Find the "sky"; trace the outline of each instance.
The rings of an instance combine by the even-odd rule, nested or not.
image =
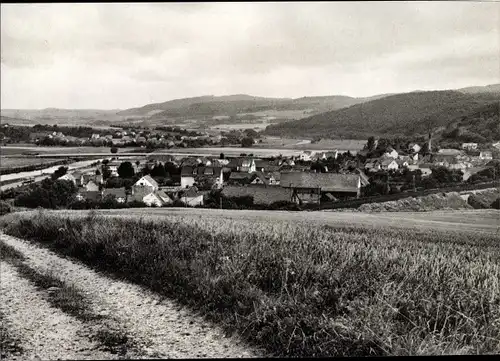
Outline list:
[[[500,2],[311,2],[269,3],[119,3],[1,4],[1,109],[41,109],[50,107],[80,109],[123,109],[180,98],[207,95],[245,94],[274,97],[293,97],[327,95],[345,95],[357,97],[417,90],[454,89],[462,87],[500,83]]]

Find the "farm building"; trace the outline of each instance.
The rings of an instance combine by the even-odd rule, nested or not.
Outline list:
[[[291,202],[291,190],[279,187],[267,187],[259,185],[249,185],[247,186],[225,186],[221,194],[225,197],[233,197],[252,196],[254,200],[254,204],[268,205],[274,202],[280,201],[284,201]]]
[[[204,198],[203,194],[198,192],[196,188],[197,187],[192,187],[183,193],[180,198],[181,202],[182,202],[188,206],[192,206],[203,205],[204,203]]]
[[[109,188],[103,189],[102,196],[103,198],[107,196],[111,196],[115,198],[117,202],[122,203],[126,202],[127,200],[127,195],[126,191],[124,187],[120,188]]]
[[[299,203],[318,203],[323,199],[330,199],[334,198],[338,199],[356,197],[360,197],[361,187],[361,176],[357,174],[316,173],[304,172],[290,172],[281,174],[280,186],[286,188],[292,189],[292,201]]]

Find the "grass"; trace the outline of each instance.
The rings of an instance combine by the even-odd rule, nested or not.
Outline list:
[[[14,266],[21,276],[31,282],[39,290],[44,291],[44,297],[52,306],[77,319],[88,325],[89,322],[99,322],[108,321],[107,317],[94,313],[89,306],[90,300],[73,285],[63,282],[53,273],[41,273],[31,267],[25,263],[26,260],[23,254],[0,240],[0,259],[8,262]],[[132,349],[137,352],[138,348],[128,334],[122,330],[117,329],[113,329],[108,325],[99,325],[99,328],[93,336],[100,348],[111,353],[122,355],[126,355],[128,351]]]
[[[38,212],[23,216],[16,214],[4,216],[1,222],[7,233],[41,243],[62,254],[75,257],[92,266],[146,286],[164,295],[174,297],[219,323],[229,332],[237,332],[249,342],[266,348],[270,355],[287,356],[332,356],[478,354],[500,353],[500,243],[494,234],[476,234],[434,230],[376,229],[359,226],[306,226],[283,221],[227,220],[217,222],[185,215],[162,220],[126,219],[90,215],[72,217]]]
[[[0,169],[4,170],[14,168],[21,168],[26,166],[30,166],[44,164],[49,164],[56,162],[61,162],[61,159],[55,158],[40,158],[12,157],[8,157],[0,156]]]
[[[8,326],[8,323],[3,312],[0,310],[0,359],[7,358],[11,356],[18,356],[23,355],[24,351],[21,345],[21,341],[11,333],[11,331]]]

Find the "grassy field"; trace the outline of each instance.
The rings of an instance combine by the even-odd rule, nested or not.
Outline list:
[[[180,210],[165,209],[161,214],[155,211],[134,214],[129,218],[112,210],[104,217],[92,212],[48,212],[36,211],[11,214],[0,218],[0,224],[6,233],[40,243],[62,254],[74,257],[96,268],[141,284],[190,306],[231,331],[237,332],[249,342],[265,347],[270,355],[291,356],[334,356],[479,354],[500,353],[500,241],[494,233],[436,229],[432,227],[434,220],[420,216],[425,222],[414,228],[373,227],[351,221],[358,217],[358,213],[330,213],[331,221],[324,223],[307,222],[320,212],[302,213],[303,222],[297,222],[289,212],[279,212],[281,219],[268,217],[268,212],[260,212],[260,218],[252,216],[253,212],[227,212],[223,215],[189,214]],[[481,217],[468,212],[460,213],[455,223],[449,214],[443,213],[438,222],[461,224]],[[484,218],[493,217],[494,213],[484,213]]]
[[[190,208],[135,208],[131,209],[99,210],[99,214],[111,216],[129,217],[133,218],[142,217],[158,219],[164,219],[188,217],[202,219],[213,222],[227,221],[246,222],[260,222],[269,221],[278,223],[291,222],[305,226],[331,226],[335,227],[352,226],[367,228],[375,228],[420,229],[442,231],[458,231],[464,233],[480,233],[500,234],[500,211],[491,209],[485,210],[462,210],[419,212],[382,212],[372,213],[350,212],[314,211],[302,211],[296,212],[282,211],[240,210],[236,211],[231,210]],[[76,215],[85,215],[89,211],[71,211]],[[49,211],[60,215],[66,211]]]
[[[42,158],[44,159],[37,158],[15,157],[10,157],[0,156],[0,169],[6,169],[23,167],[28,166],[41,164],[45,164],[61,160],[58,158]]]
[[[17,146],[2,146],[0,150],[0,154],[3,156],[14,155],[20,155],[25,152],[37,152],[41,154],[50,154],[59,155],[63,154],[86,153],[99,153],[111,156],[110,147],[94,147],[90,146],[76,147],[56,147],[58,146],[50,147],[38,146],[22,145]],[[118,153],[130,152],[135,148],[129,147],[127,148],[118,148]]]

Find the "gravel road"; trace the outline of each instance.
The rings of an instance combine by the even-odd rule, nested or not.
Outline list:
[[[85,324],[67,315],[58,309],[51,306],[29,281],[19,276],[14,267],[2,261],[0,265],[1,277],[1,290],[2,294],[0,308],[9,332],[15,333],[14,337],[22,342],[23,355],[18,357],[12,356],[6,359],[23,359],[36,357],[46,360],[69,359],[112,359],[117,357],[111,354],[97,350],[97,345],[86,337],[88,329]]]
[[[128,357],[167,358],[200,358],[255,357],[263,355],[262,351],[253,349],[235,337],[224,337],[224,331],[171,300],[165,299],[139,286],[126,282],[112,279],[72,260],[62,258],[49,250],[28,242],[0,233],[2,241],[23,254],[25,258],[24,263],[39,273],[54,274],[63,282],[73,285],[91,301],[87,306],[94,314],[106,317],[110,317],[118,323],[120,328],[129,335],[141,353]],[[2,298],[13,299],[2,306],[2,310],[12,322],[15,331],[21,333],[21,339],[28,343],[39,342],[43,344],[43,348],[37,348],[35,344],[28,348],[30,355],[39,352],[42,359],[56,359],[62,355],[64,359],[77,358],[84,358],[79,349],[91,349],[88,340],[84,340],[77,331],[85,327],[76,320],[53,308],[39,297],[36,290],[25,280],[19,278],[12,267],[2,263]],[[96,351],[91,357],[102,359],[116,358],[117,356]],[[54,319],[60,321],[51,325]]]

